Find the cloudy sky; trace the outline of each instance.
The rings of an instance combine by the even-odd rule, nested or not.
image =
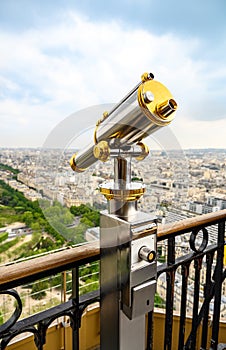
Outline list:
[[[176,117],[172,124],[171,129],[182,148],[226,148],[226,19],[226,0],[192,0],[188,1],[168,0],[111,0],[107,1],[95,0],[44,0],[0,0],[0,147],[40,147],[53,129],[68,116],[78,111],[93,105],[118,102],[139,80],[142,73],[148,71],[154,72],[155,78],[166,85],[173,94],[179,106]],[[89,114],[87,127],[95,122]]]

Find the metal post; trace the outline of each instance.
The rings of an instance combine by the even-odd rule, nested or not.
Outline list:
[[[78,350],[79,348],[79,330],[80,324],[79,326],[80,321],[79,308],[79,268],[77,267],[72,269],[72,294],[73,304],[74,302],[76,307],[74,321],[72,324],[72,349],[74,350]]]
[[[218,225],[218,240],[217,259],[215,273],[214,280],[215,278],[215,295],[214,304],[213,325],[211,342],[211,346],[210,348],[211,350],[215,350],[217,349],[219,330],[220,311],[221,301],[222,275],[223,277],[223,268],[224,246],[224,238],[225,226],[225,222],[219,222]]]
[[[155,258],[156,244],[156,226],[154,218],[149,215],[136,211],[136,200],[128,200],[125,195],[130,181],[130,166],[125,159],[118,157],[115,161],[115,178],[114,187],[117,191],[121,191],[121,198],[112,198],[109,201],[109,212],[105,212],[101,213],[100,235],[101,257],[100,261],[101,271],[100,285],[101,297],[100,319],[101,325],[101,350],[144,350],[146,341],[145,314],[153,310],[154,297],[156,284],[156,262]],[[147,246],[152,247],[143,251],[140,259],[138,254],[142,247]],[[146,257],[146,261],[141,259]]]

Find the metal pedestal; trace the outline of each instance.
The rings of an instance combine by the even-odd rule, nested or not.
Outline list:
[[[152,255],[153,261],[148,262],[139,258],[139,252],[141,248],[145,246],[149,247],[153,255],[156,250],[156,226],[155,219],[146,214],[132,210],[131,214],[125,218],[121,218],[103,211],[101,215],[100,243],[101,247],[101,307],[100,311],[101,325],[101,350],[145,350],[145,314],[153,309],[156,283],[156,258]]]

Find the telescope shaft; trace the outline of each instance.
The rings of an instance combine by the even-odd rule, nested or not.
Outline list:
[[[131,145],[135,144],[144,138],[153,133],[161,127],[153,123],[150,123],[150,119],[145,115],[137,100],[137,89],[128,98],[125,102],[119,105],[119,107],[112,112],[109,113],[109,116],[105,122],[98,127],[97,134],[97,141],[103,140],[108,141],[109,144],[113,143],[119,148],[126,144]],[[76,167],[79,169],[86,169],[97,161],[93,153],[93,149],[94,145],[90,144],[85,150],[83,150],[76,155]]]
[[[168,89],[160,83],[151,79],[151,80],[141,82],[129,93],[108,113],[104,114],[103,118],[97,122],[97,126],[94,134],[95,144],[105,140],[111,148],[116,148],[121,149],[126,146],[132,146],[139,142],[144,138],[152,134],[161,127],[167,125],[172,121],[177,105]],[[95,145],[92,144],[84,150],[77,153],[73,159],[72,168],[78,172],[82,172],[97,161],[97,159],[94,155],[93,149]],[[106,157],[103,161],[107,161]]]

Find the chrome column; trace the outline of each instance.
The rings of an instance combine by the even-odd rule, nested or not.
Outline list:
[[[125,193],[127,194],[130,187],[130,165],[125,158],[118,157],[115,161],[115,174],[114,189],[118,196],[109,200],[109,212],[101,212],[100,236],[101,256],[100,262],[101,266],[101,306],[100,311],[101,333],[101,350],[145,350],[145,314],[153,309],[156,280],[156,262],[155,258],[156,246],[156,227],[155,218],[142,212],[138,212],[136,208],[136,200],[127,200]],[[151,249],[147,252],[146,245]],[[120,197],[117,191],[122,191]],[[148,256],[154,257],[152,259],[148,260]]]

